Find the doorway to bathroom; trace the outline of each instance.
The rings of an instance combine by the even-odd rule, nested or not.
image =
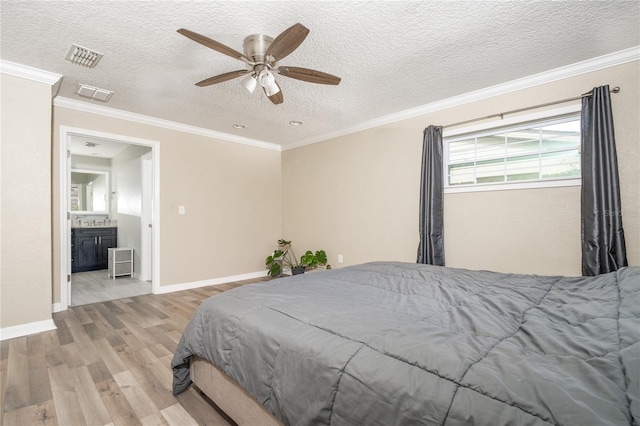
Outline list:
[[[63,164],[61,168],[61,206],[65,210],[61,217],[61,308],[130,297],[157,292],[159,269],[157,264],[159,224],[157,209],[159,196],[158,185],[159,144],[153,141],[74,128],[62,127],[60,133]]]

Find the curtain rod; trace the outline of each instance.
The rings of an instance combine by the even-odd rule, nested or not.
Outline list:
[[[585,97],[591,96],[591,92],[587,92],[579,96],[541,104],[523,108],[511,110],[506,112],[494,114],[486,116],[468,120],[463,121],[443,126],[443,128],[459,126],[465,124],[492,118],[499,117],[503,119],[505,115],[507,115],[522,112],[533,109],[541,108],[545,107],[559,104],[573,101],[581,99]],[[617,86],[610,90],[611,93],[619,93],[621,88]]]

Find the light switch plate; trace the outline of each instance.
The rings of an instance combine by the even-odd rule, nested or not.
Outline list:
[[[180,215],[184,215],[186,213],[185,206],[181,205],[182,206],[178,206],[178,214]]]

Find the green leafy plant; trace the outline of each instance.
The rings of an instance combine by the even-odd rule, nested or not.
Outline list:
[[[309,250],[302,256],[298,259],[294,252],[290,241],[280,239],[278,242],[278,248],[269,256],[265,260],[265,265],[268,270],[269,277],[277,277],[282,275],[284,268],[289,268],[293,274],[299,273],[303,273],[306,268],[314,269],[319,266],[327,264],[327,257],[324,250],[313,252]]]
[[[301,256],[300,263],[303,266],[312,268],[316,268],[321,265],[326,265],[327,261],[327,257],[325,251],[323,250],[316,251],[315,253],[309,250],[305,254]]]

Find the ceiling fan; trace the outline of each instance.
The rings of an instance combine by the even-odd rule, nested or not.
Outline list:
[[[304,40],[310,31],[301,24],[297,23],[284,31],[274,39],[268,36],[261,34],[250,35],[244,39],[243,47],[244,53],[239,52],[214,40],[181,27],[177,32],[205,46],[224,54],[242,61],[247,65],[248,69],[237,70],[211,77],[197,83],[197,86],[203,87],[223,82],[246,75],[241,83],[249,92],[253,93],[259,84],[272,103],[281,104],[284,100],[281,89],[274,77],[274,72],[284,76],[308,82],[332,85],[338,85],[342,79],[330,74],[306,68],[278,65],[277,62],[283,59],[295,50]]]

